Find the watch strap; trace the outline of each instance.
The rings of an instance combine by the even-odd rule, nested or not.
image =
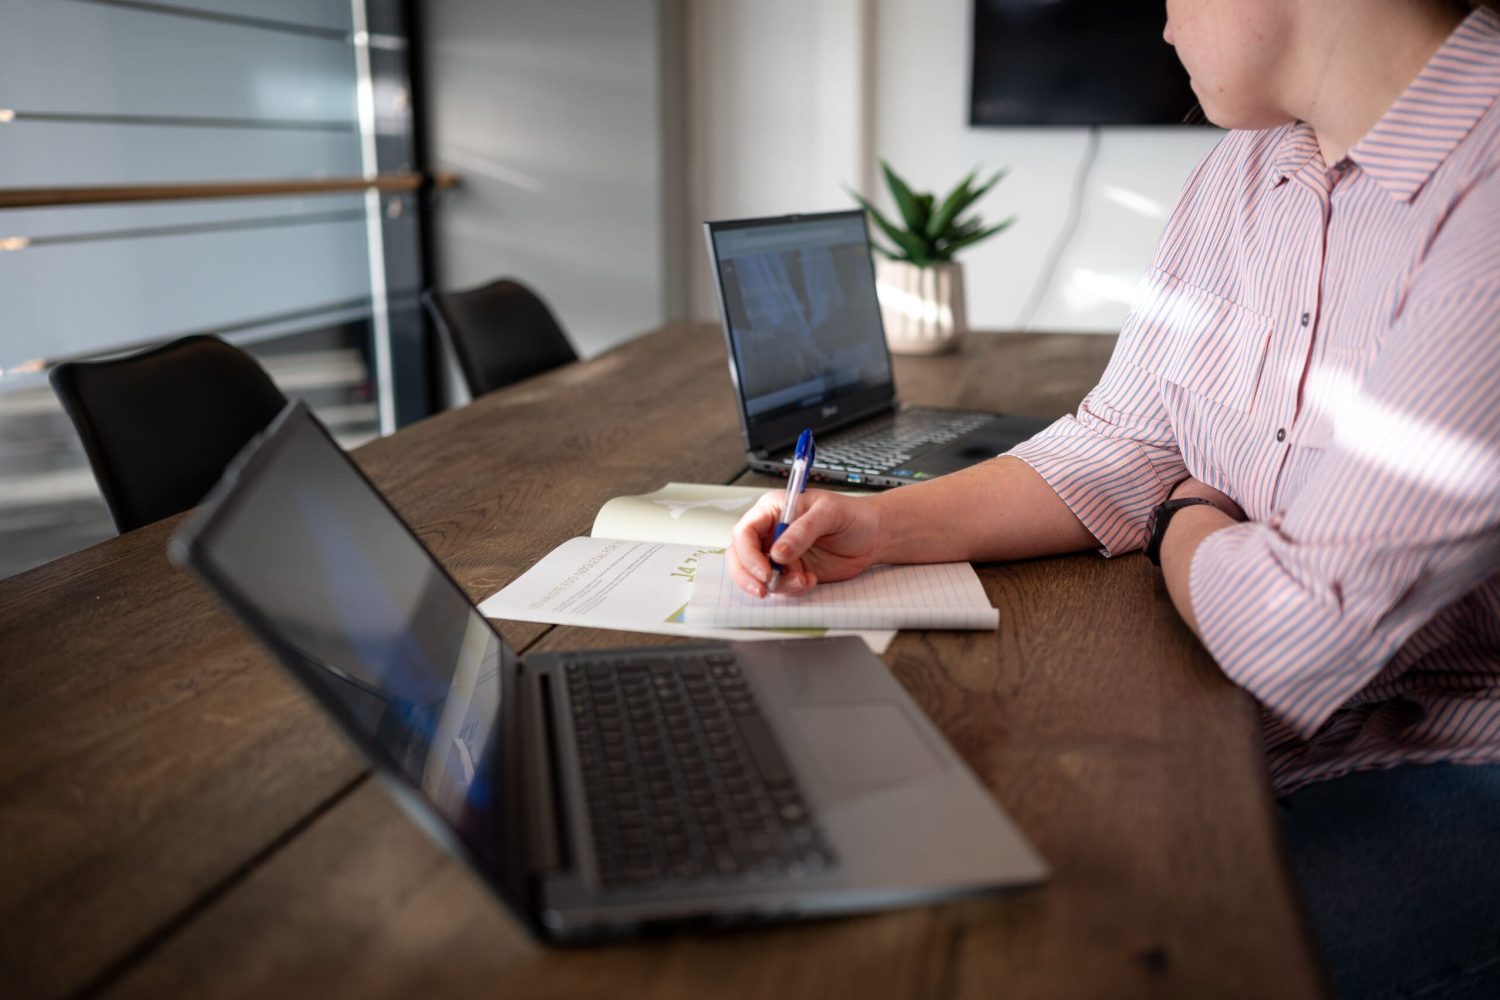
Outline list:
[[[1160,566],[1160,550],[1168,525],[1177,511],[1187,507],[1203,504],[1217,507],[1209,500],[1202,497],[1184,497],[1165,501],[1152,510],[1148,524],[1148,538],[1145,553],[1153,565]]]

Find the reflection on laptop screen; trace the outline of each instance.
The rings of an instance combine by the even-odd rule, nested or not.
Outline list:
[[[509,652],[485,621],[301,406],[286,416],[196,534],[193,558],[243,611],[251,611],[259,632],[298,675],[314,687],[345,723],[482,858],[496,851],[498,717],[502,670]]]
[[[716,230],[713,240],[725,310],[747,415],[757,417],[804,408],[854,389],[885,384],[891,380],[889,359],[884,342],[863,214],[853,213],[846,217],[780,222]]]

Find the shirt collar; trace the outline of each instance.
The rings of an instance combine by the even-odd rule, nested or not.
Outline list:
[[[1319,150],[1316,134],[1310,125],[1300,120],[1286,127],[1274,154],[1274,168],[1271,173],[1272,184],[1278,184],[1297,174]]]
[[[1500,18],[1482,8],[1473,12],[1455,29],[1397,101],[1386,112],[1367,135],[1350,150],[1348,157],[1400,202],[1410,202],[1500,95]],[[1297,121],[1284,132],[1274,157],[1273,184],[1297,174],[1319,150],[1315,133],[1305,122]]]

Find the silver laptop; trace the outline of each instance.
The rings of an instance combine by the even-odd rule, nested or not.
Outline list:
[[[463,861],[530,930],[545,941],[575,941],[680,924],[729,924],[913,904],[1037,883],[1048,875],[1044,863],[875,656],[858,639],[792,640],[539,654],[521,661],[303,405],[295,402],[237,459],[208,500],[171,541],[172,557],[198,575],[315,697],[374,765],[419,824]]]
[[[993,458],[1044,428],[1050,422],[1032,417],[899,405],[883,328],[864,212],[853,211],[705,223],[705,230],[749,465],[755,470],[784,475],[790,469],[795,442],[803,428],[813,430],[818,448],[812,479],[888,488],[935,477]]]

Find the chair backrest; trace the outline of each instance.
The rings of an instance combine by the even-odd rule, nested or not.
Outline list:
[[[287,400],[258,363],[246,353],[212,336],[190,336],[137,354],[102,361],[64,363],[51,370],[50,382],[78,431],[99,486],[118,530],[123,533],[197,505],[219,478],[228,462],[283,409]]]
[[[576,360],[577,353],[546,304],[531,290],[515,280],[501,279],[471,290],[448,292],[428,291],[421,297],[434,324],[452,346],[472,396],[476,397]]]

